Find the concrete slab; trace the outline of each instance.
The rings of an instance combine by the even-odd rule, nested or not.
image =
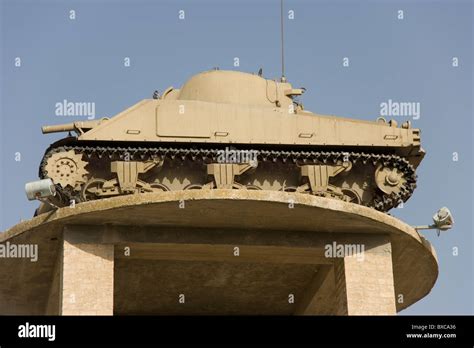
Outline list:
[[[81,243],[115,244],[114,293],[114,314],[333,314],[335,300],[330,296],[334,289],[334,275],[332,269],[326,268],[334,261],[324,256],[324,246],[335,241],[341,243],[368,242],[371,235],[388,235],[391,243],[395,294],[403,302],[396,301],[397,312],[427,295],[437,279],[438,265],[434,249],[416,230],[399,220],[369,208],[336,200],[294,193],[242,190],[218,190],[206,191],[193,190],[125,196],[79,204],[72,208],[63,208],[15,225],[0,236],[0,243],[25,244],[38,244],[39,260],[31,263],[29,259],[0,258],[0,314],[45,314],[54,281],[56,264],[61,251],[64,228],[73,228]],[[179,306],[178,295],[186,292],[186,303]],[[295,299],[294,304],[288,301],[290,293]],[[234,255],[235,247],[239,247],[239,256]],[[130,255],[126,256],[125,249],[130,248]],[[324,279],[316,274],[324,271]]]

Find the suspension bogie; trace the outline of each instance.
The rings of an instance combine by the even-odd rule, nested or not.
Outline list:
[[[113,197],[123,195],[195,189],[241,189],[279,191],[291,193],[298,193],[338,199],[348,202],[365,205],[379,210],[386,211],[409,198],[415,187],[416,177],[413,167],[403,158],[393,155],[339,152],[254,150],[258,155],[255,160],[237,163],[222,162],[218,156],[219,150],[205,149],[170,148],[136,148],[61,146],[49,150],[43,159],[41,171],[43,177],[49,177],[62,190],[61,194],[80,202]],[[58,171],[51,170],[59,166],[65,167]]]

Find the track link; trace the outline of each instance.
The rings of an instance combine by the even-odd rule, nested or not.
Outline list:
[[[403,173],[406,180],[398,192],[388,195],[379,191],[370,202],[365,202],[365,205],[380,211],[387,211],[405,201],[411,196],[416,186],[416,176],[414,167],[405,159],[396,155],[381,154],[358,152],[332,151],[294,151],[260,150],[255,149],[258,153],[258,162],[265,162],[269,161],[274,162],[281,161],[285,163],[312,164],[310,163],[328,164],[349,161],[354,165],[358,163],[378,165],[382,163],[383,166],[397,168]],[[127,147],[93,146],[64,145],[49,148],[42,160],[39,172],[40,178],[47,178],[46,165],[49,157],[58,152],[73,150],[77,153],[83,153],[88,159],[95,155],[99,158],[106,158],[122,160],[125,158],[142,161],[158,157],[172,160],[176,159],[209,162],[216,161],[219,153],[222,149],[163,147]],[[72,198],[72,192],[59,188],[65,196]]]

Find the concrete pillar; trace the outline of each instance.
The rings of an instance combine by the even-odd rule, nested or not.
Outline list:
[[[363,257],[357,256],[348,256],[336,259],[334,264],[335,284],[336,306],[335,314],[340,315],[396,315],[396,310],[393,275],[391,243],[388,236],[373,236],[362,241],[353,239],[352,243],[359,243],[364,246]]]
[[[54,267],[53,276],[49,292],[48,299],[45,312],[46,315],[60,315],[60,282],[62,263],[62,253],[56,259],[55,265]]]
[[[61,257],[60,280],[60,314],[65,315],[113,315],[114,273],[114,245],[88,241],[81,241],[82,231],[76,231],[72,228],[65,231]]]

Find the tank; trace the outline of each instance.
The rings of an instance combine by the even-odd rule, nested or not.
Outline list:
[[[222,189],[283,191],[327,197],[363,205],[382,211],[387,211],[405,201],[411,196],[416,186],[416,169],[425,154],[420,143],[420,130],[412,128],[409,120],[398,126],[396,121],[379,118],[373,122],[313,113],[304,109],[299,97],[305,92],[305,88],[295,88],[284,79],[276,80],[267,79],[258,74],[213,69],[193,76],[179,89],[170,87],[161,94],[155,92],[152,99],[145,99],[110,118],[43,127],[43,133],[70,132],[68,136],[54,143],[46,150],[39,169],[39,179],[52,179],[57,193],[48,199],[53,205],[60,206],[123,195],[195,189],[202,190]]]

